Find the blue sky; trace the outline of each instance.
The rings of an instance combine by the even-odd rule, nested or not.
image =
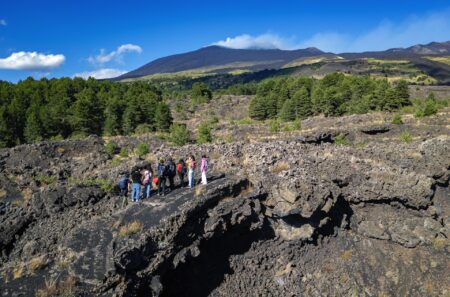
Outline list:
[[[64,1],[0,0],[0,80],[17,81],[29,76],[38,77],[84,76],[91,75],[101,78],[132,70],[156,58],[197,49],[204,46],[215,44],[237,48],[254,47],[293,49],[314,46],[326,51],[341,52],[387,49],[393,47],[404,47],[419,43],[450,40],[450,4],[449,0],[417,1],[410,0],[386,1],[283,1],[242,1],[133,1],[90,0]]]

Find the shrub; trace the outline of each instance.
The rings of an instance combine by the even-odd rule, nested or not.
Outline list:
[[[402,118],[400,114],[395,114],[393,118],[391,123],[393,124],[397,124],[398,125],[403,124]]]
[[[126,224],[128,225],[122,226],[119,230],[119,236],[124,237],[129,237],[142,231],[143,226],[141,222],[137,220],[134,220],[133,222]]]
[[[121,148],[120,151],[119,156],[125,158],[129,157],[128,156],[128,150],[125,148]]]
[[[140,158],[145,155],[149,153],[149,149],[148,145],[144,143],[140,143],[137,147],[135,151],[135,154]]]
[[[346,139],[345,135],[341,134],[340,134],[335,137],[335,142],[333,142],[337,145],[348,145],[350,144],[348,140]]]
[[[197,143],[200,144],[212,142],[213,138],[211,132],[212,129],[208,122],[203,122],[199,125],[197,133]]]
[[[290,165],[286,162],[284,161],[280,161],[282,162],[277,162],[277,163],[272,170],[273,173],[277,174],[283,171],[289,170],[290,169]]]
[[[301,124],[301,120],[300,119],[296,119],[298,120],[293,121],[291,125],[292,130],[296,131],[300,131],[302,128]]]
[[[47,258],[45,255],[41,255],[30,260],[28,267],[30,272],[33,272],[37,270],[41,269],[47,265]]]
[[[249,125],[253,124],[253,122],[251,118],[244,118],[242,119],[241,119],[235,122],[235,124],[240,125]]]
[[[274,134],[275,134],[279,132],[280,128],[279,122],[275,119],[270,121],[270,132]]]
[[[152,127],[148,124],[139,124],[135,129],[135,134],[139,135],[149,133],[152,131]]]
[[[175,123],[171,126],[170,131],[170,139],[172,143],[178,146],[182,146],[189,142],[190,138],[190,134],[186,126],[186,125]]]
[[[38,175],[34,177],[33,176],[33,180],[39,183],[40,184],[44,184],[49,185],[55,182],[56,178],[54,176],[46,175]]]
[[[406,130],[404,130],[400,136],[400,140],[406,143],[408,143],[412,142],[413,139],[409,132]]]
[[[416,101],[416,108],[415,117],[419,118],[429,116],[437,113],[438,111],[438,105],[434,96],[432,92],[425,101]]]
[[[116,157],[112,159],[110,165],[112,167],[116,167],[120,165],[121,163],[121,159]]]
[[[111,157],[117,152],[117,148],[118,148],[116,143],[110,140],[110,141],[107,142],[106,147],[106,153]]]

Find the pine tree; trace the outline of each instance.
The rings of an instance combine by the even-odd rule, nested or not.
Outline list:
[[[264,98],[257,96],[256,96],[251,99],[249,106],[249,114],[250,118],[257,120],[265,120],[267,117],[267,113]]]
[[[155,115],[155,120],[156,128],[160,131],[168,131],[170,127],[172,124],[173,119],[171,113],[170,108],[167,104],[163,103],[159,103],[156,108]]]
[[[41,120],[39,114],[39,108],[36,106],[32,106],[29,110],[24,130],[24,134],[25,138],[28,143],[33,143],[35,142],[42,141],[43,137],[43,129]]]

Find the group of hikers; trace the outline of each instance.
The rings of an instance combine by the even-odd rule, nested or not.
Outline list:
[[[123,197],[127,197],[129,192],[131,191],[131,198],[133,202],[138,202],[142,199],[150,198],[152,189],[157,188],[158,195],[166,196],[166,183],[169,182],[169,188],[171,192],[175,187],[175,178],[178,177],[179,187],[185,187],[185,178],[187,173],[187,188],[195,188],[195,171],[197,167],[197,164],[193,155],[191,155],[186,162],[181,158],[176,165],[172,158],[168,158],[166,163],[162,158],[157,165],[156,175],[154,174],[151,165],[143,169],[138,168],[132,171],[130,177],[125,173],[121,174],[118,179],[118,185],[120,193]],[[204,154],[201,159],[200,171],[201,173],[201,184],[206,185],[207,183],[208,158]]]

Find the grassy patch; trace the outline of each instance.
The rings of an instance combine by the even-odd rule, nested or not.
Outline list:
[[[352,251],[350,250],[345,250],[341,253],[340,258],[345,261],[349,260],[352,256]]]
[[[128,225],[122,226],[119,230],[119,236],[122,237],[129,237],[142,231],[143,226],[141,222],[137,220],[134,220],[133,222],[126,224]]]
[[[120,158],[114,157],[111,161],[110,166],[112,167],[116,167],[120,165],[122,161]]]
[[[0,189],[0,198],[2,198],[6,197],[7,193],[7,191],[5,189],[1,188]]]
[[[123,158],[127,158],[129,154],[127,149],[125,148],[121,148],[119,154],[119,156]]]
[[[12,272],[13,278],[13,279],[17,279],[22,277],[23,276],[25,272],[25,268],[24,267],[21,263],[19,263],[15,265]]]
[[[286,162],[284,161],[280,161],[282,162],[277,162],[277,163],[272,170],[273,173],[277,174],[283,171],[289,170],[290,169],[290,165]]]
[[[205,189],[206,188],[202,185],[199,185],[195,187],[195,196],[198,197],[202,195]]]
[[[394,124],[398,125],[403,124],[403,122],[402,118],[400,114],[395,114],[392,119],[391,123]]]
[[[442,238],[435,238],[433,241],[433,247],[437,250],[443,250],[445,248],[446,244],[446,239]]]
[[[56,279],[46,279],[43,286],[35,292],[37,297],[73,297],[77,295],[77,291],[76,287],[77,283],[75,277],[71,276],[67,276],[67,277],[60,281],[58,285]]]
[[[235,125],[251,125],[255,122],[252,119],[248,118],[242,118],[244,119],[240,119],[232,122],[235,122],[231,125],[237,124]]]
[[[341,145],[341,146],[345,145],[346,146],[350,144],[346,137],[344,136],[346,135],[340,134],[335,137],[335,142],[333,142],[337,145]]]
[[[411,143],[413,140],[412,136],[410,134],[407,130],[404,130],[400,136],[400,140],[403,142],[407,143]]]
[[[47,261],[48,261],[47,257],[45,255],[41,255],[30,260],[29,264],[28,265],[29,272],[33,273],[34,272],[43,268],[47,265]]]
[[[426,58],[426,59],[437,62],[445,64],[450,65],[450,56],[445,56],[439,57],[429,56],[427,57]]]
[[[113,192],[114,188],[114,184],[111,180],[107,179],[103,179],[99,178],[95,179],[78,179],[70,177],[68,180],[69,185],[90,186],[99,186],[103,191],[108,193]]]
[[[57,179],[53,176],[47,175],[36,175],[38,176],[34,176],[33,179],[35,181],[41,185],[43,184],[48,185],[53,184],[56,180]]]

